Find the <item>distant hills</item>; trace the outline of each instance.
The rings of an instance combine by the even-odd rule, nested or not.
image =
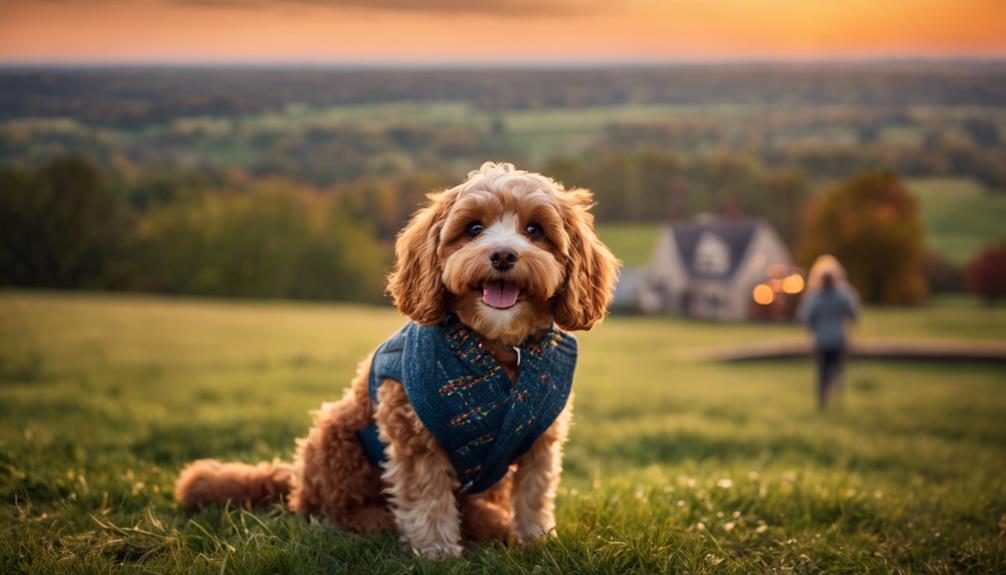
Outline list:
[[[912,105],[959,106],[1006,106],[1006,60],[970,61],[934,61],[694,64],[556,68],[389,68],[347,69],[302,66],[158,67],[46,67],[14,66],[0,67],[0,119],[59,116],[108,125],[145,125],[187,116],[236,116],[279,108],[291,102],[320,106],[407,101],[464,101],[484,110],[502,110],[604,106],[627,104],[729,104],[907,106]]]

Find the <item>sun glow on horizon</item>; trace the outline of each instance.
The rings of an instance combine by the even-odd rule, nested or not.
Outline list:
[[[415,5],[399,0],[370,3],[335,0],[328,6],[291,0],[241,1],[203,5],[177,0],[149,0],[129,3],[109,2],[16,0],[0,9],[0,62],[93,62],[244,61],[248,62],[493,61],[545,59],[554,61],[661,60],[756,58],[773,59],[1006,55],[1006,5],[996,0],[893,0],[880,4],[872,0],[831,1],[765,0],[680,1],[630,0],[617,6],[593,0],[567,1],[555,9],[541,9],[521,0],[466,3],[442,0]]]

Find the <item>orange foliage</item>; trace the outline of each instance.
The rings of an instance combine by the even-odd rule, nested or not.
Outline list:
[[[889,172],[860,174],[841,184],[822,197],[809,208],[805,218],[804,232],[799,256],[806,265],[822,254],[832,254],[846,265],[849,280],[867,302],[891,304],[920,303],[926,297],[926,286],[923,274],[924,250],[923,228],[915,201],[895,175]]]

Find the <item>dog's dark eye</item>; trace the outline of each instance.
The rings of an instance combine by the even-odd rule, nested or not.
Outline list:
[[[543,235],[543,231],[540,225],[536,223],[530,223],[525,226],[524,231],[526,235],[530,238],[534,240],[540,239]]]
[[[467,225],[465,229],[465,233],[469,236],[474,238],[483,232],[485,228],[479,221],[473,221]]]

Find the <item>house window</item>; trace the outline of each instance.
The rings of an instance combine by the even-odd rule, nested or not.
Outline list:
[[[697,244],[695,254],[695,267],[697,273],[705,275],[725,275],[730,268],[730,258],[729,249],[725,241],[710,232],[706,232],[700,238]]]

